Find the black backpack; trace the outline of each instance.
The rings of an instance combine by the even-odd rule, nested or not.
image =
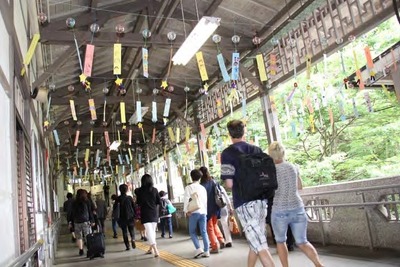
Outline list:
[[[220,188],[220,186],[217,182],[213,181],[214,185],[214,194],[216,205],[220,208],[222,208],[226,206],[226,203],[223,196],[222,192]]]
[[[245,202],[261,199],[267,199],[273,197],[278,186],[275,165],[272,158],[264,152],[258,152],[247,154],[240,151],[233,146],[230,146],[231,150],[236,153],[238,165],[235,171],[235,182],[238,189],[239,197]]]
[[[166,199],[161,198],[160,200],[159,211],[159,217],[160,217],[164,216],[169,215],[168,209],[167,208],[167,204],[168,204]]]
[[[133,200],[131,196],[126,196],[121,202],[119,206],[120,214],[119,219],[126,220],[128,220],[129,221],[134,219],[135,214],[133,204],[134,206]]]

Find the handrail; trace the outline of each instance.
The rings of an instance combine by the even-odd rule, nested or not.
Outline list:
[[[45,241],[44,239],[39,239],[37,242],[26,251],[15,259],[14,260],[13,262],[9,264],[9,267],[18,267],[22,266],[31,259],[38,250],[44,245]],[[53,232],[58,225],[60,224],[61,220],[59,217],[51,226],[47,228],[47,231]]]
[[[335,204],[317,205],[306,205],[305,208],[327,208],[334,207],[332,208],[339,207],[360,207],[371,206],[382,205],[389,204],[387,205],[394,204],[400,204],[400,201],[389,201],[385,202],[375,202],[357,203],[351,203]]]
[[[15,259],[9,266],[10,267],[20,267],[24,265],[30,258],[32,258],[35,253],[43,246],[44,242],[44,240],[42,239],[40,239],[32,246],[26,251]]]
[[[375,186],[362,188],[358,188],[344,189],[340,190],[326,191],[310,193],[300,194],[301,197],[306,196],[324,195],[342,193],[349,193],[356,192],[369,191],[380,190],[385,189],[396,188],[400,187],[400,184],[398,184],[396,185]]]

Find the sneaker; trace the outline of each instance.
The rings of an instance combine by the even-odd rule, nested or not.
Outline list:
[[[227,244],[226,242],[225,247],[228,248],[232,247],[232,243],[230,242],[228,243]]]
[[[131,242],[132,248],[133,249],[137,248],[136,247],[135,241],[132,240]]]
[[[80,249],[79,252],[79,256],[82,256],[84,253],[83,249]]]
[[[204,252],[203,249],[199,248],[197,249],[196,249],[194,254],[194,258],[198,258],[202,256]]]
[[[141,238],[142,242],[144,239],[144,237],[142,235]]]
[[[113,238],[116,239],[119,237],[117,235],[113,235]]]
[[[171,235],[169,235],[169,238],[173,238],[173,236]]]
[[[165,238],[165,235],[161,235],[161,238]]]
[[[210,252],[210,254],[218,254],[219,253],[219,249],[212,249]]]
[[[202,257],[206,258],[209,257],[210,257],[210,252],[209,251],[205,251],[202,255]]]
[[[225,243],[221,241],[219,241],[220,245],[220,249],[221,249],[225,248]]]

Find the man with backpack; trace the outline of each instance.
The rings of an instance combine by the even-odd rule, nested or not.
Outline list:
[[[271,254],[268,249],[266,234],[266,225],[265,220],[267,213],[267,199],[274,195],[277,185],[275,166],[271,157],[266,154],[258,147],[245,142],[245,124],[239,120],[232,120],[227,125],[232,144],[221,153],[221,177],[225,182],[226,188],[232,188],[234,207],[242,226],[250,248],[248,256],[248,267],[254,267],[259,258],[264,267],[275,267]]]
[[[118,223],[122,231],[123,235],[123,239],[126,247],[126,250],[130,250],[130,245],[128,237],[128,230],[131,237],[131,244],[133,249],[137,248],[135,242],[134,223],[134,202],[132,197],[127,195],[128,187],[126,184],[120,184],[119,189],[121,194],[116,201],[119,205],[119,213]]]

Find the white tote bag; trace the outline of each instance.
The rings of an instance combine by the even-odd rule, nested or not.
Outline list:
[[[187,211],[189,212],[193,212],[199,209],[200,209],[200,201],[197,192],[193,192],[193,191],[192,187],[189,186],[191,192],[189,201],[187,207]]]

